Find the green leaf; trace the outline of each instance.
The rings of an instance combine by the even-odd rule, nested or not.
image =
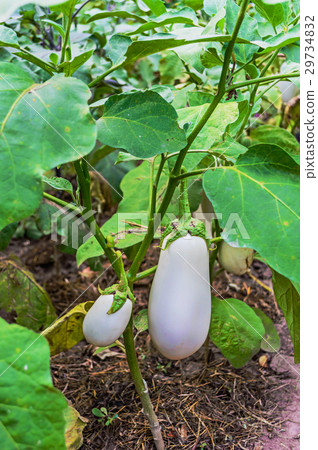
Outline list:
[[[92,301],[86,301],[88,302],[81,303],[77,305],[64,315],[56,320],[52,325],[45,330],[42,334],[48,341],[50,347],[50,351],[52,356],[71,348],[79,342],[84,339],[82,328],[84,318],[90,308],[94,302]]]
[[[68,180],[61,177],[55,177],[47,178],[46,176],[42,175],[42,180],[47,184],[57,190],[60,190],[65,191],[71,195],[73,195],[73,187],[71,183]]]
[[[33,275],[25,268],[12,260],[2,260],[0,263],[0,308],[3,308],[7,313],[15,315],[17,323],[35,331],[40,331],[51,324],[55,320],[56,316],[55,311],[49,296],[45,290],[36,282]]]
[[[265,330],[265,334],[261,343],[261,349],[267,352],[278,352],[280,348],[281,344],[280,338],[278,333],[272,320],[261,310],[257,308],[252,308],[257,315],[262,321]]]
[[[218,42],[222,43],[231,41],[231,35],[225,35],[216,34],[208,35],[201,35],[198,37],[192,38],[187,35],[179,35],[167,33],[159,33],[149,37],[142,37],[132,43],[129,47],[126,53],[125,63],[129,63],[149,55],[161,52],[168,49],[174,49],[182,46],[199,43],[210,42]],[[236,42],[241,43],[250,44],[250,41],[242,38],[237,38]],[[257,45],[263,45],[262,42],[257,42]],[[265,42],[264,47],[267,45]]]
[[[50,364],[48,344],[43,337],[19,325],[10,325],[0,318],[0,338],[2,345],[0,360],[1,387],[0,394],[0,438],[2,448],[9,449],[57,448],[62,450],[66,448],[64,434],[65,423],[64,412],[68,407],[66,400],[60,391],[53,387],[50,371]]]
[[[160,15],[165,13],[166,12],[166,8],[163,1],[161,0],[143,0],[143,1],[156,16],[160,16]]]
[[[106,101],[103,117],[98,120],[98,139],[105,144],[114,147],[121,148],[138,157],[144,158],[148,158],[161,153],[181,150],[186,144],[185,132],[178,127],[177,116],[175,109],[158,94],[150,91],[127,94],[113,95]]]
[[[51,64],[37,57],[35,54],[27,53],[22,49],[22,50],[18,52],[14,52],[13,54],[20,57],[21,58],[32,63],[41,68],[51,75],[52,77],[55,70],[55,69]]]
[[[296,24],[286,33],[282,32],[276,35],[271,37],[264,42],[263,45],[265,44],[265,48],[259,53],[261,55],[286,46],[300,41],[300,24]]]
[[[148,309],[142,309],[142,310],[138,312],[138,313],[134,319],[134,324],[137,330],[140,332],[146,331],[148,328]]]
[[[202,53],[200,57],[202,65],[207,68],[211,68],[218,65],[223,65],[223,58],[220,57],[216,49],[212,47],[206,50]]]
[[[7,247],[9,244],[11,239],[15,232],[18,227],[18,223],[16,222],[8,225],[0,231],[0,251],[4,251]]]
[[[127,11],[118,11],[114,10],[116,11],[106,11],[99,13],[96,14],[89,18],[90,19],[86,23],[94,22],[98,20],[110,17],[123,18],[130,18],[143,23],[147,23],[147,20],[142,17]]]
[[[212,16],[216,14],[217,14],[218,11],[226,5],[226,0],[204,0],[204,10],[208,15]]]
[[[3,25],[0,25],[0,46],[12,47],[15,48],[19,49],[20,47],[18,42],[17,35],[13,30]]]
[[[242,301],[237,299],[227,299],[221,300],[212,296],[212,311],[209,335],[214,344],[220,349],[222,353],[235,368],[240,368],[250,360],[260,349],[261,344],[265,331],[262,322],[252,309]]]
[[[169,84],[173,85],[176,79],[179,79],[183,77],[185,72],[183,63],[175,53],[170,51],[161,58],[159,64],[160,78],[161,84]]]
[[[74,57],[71,61],[65,62],[59,66],[63,71],[67,77],[71,76],[77,70],[90,59],[94,52],[94,48],[90,50],[85,52],[84,52],[79,55]]]
[[[133,31],[127,33],[128,35],[141,34],[145,32],[159,27],[163,27],[167,25],[180,23],[184,24],[193,25],[193,26],[198,25],[198,20],[192,8],[185,7],[178,11],[170,11],[165,13],[161,15],[155,19],[152,19],[146,23],[141,25]]]
[[[286,129],[270,125],[263,125],[250,130],[250,137],[252,141],[252,145],[260,143],[274,144],[280,147],[288,153],[292,154],[299,155],[300,151],[300,146],[296,138]]]
[[[215,170],[206,172],[203,178],[203,187],[216,212],[223,214],[220,223],[223,229],[222,237],[229,243],[235,243],[241,247],[247,246],[258,251],[260,255],[266,259],[266,263],[282,274],[297,282],[299,278],[299,166],[290,156],[279,147],[273,144],[259,144],[249,148],[247,152],[239,157],[235,165],[219,167]],[[235,222],[236,228],[232,227]]]
[[[300,363],[300,299],[299,292],[296,285],[290,280],[272,269],[273,281],[273,287],[276,300],[283,312],[290,333],[294,348],[294,357],[295,363]]]
[[[58,165],[77,159],[81,156],[88,154],[95,145],[96,135],[96,125],[89,112],[87,102],[91,94],[86,86],[78,79],[58,75],[40,85],[35,84],[28,74],[15,65],[8,63],[0,63],[0,93],[1,97],[0,112],[0,152],[2,156],[0,164],[0,230],[9,223],[15,222],[30,215],[38,206],[42,197],[42,184],[41,177],[42,173]]]
[[[275,27],[282,23],[286,23],[290,14],[290,4],[289,0],[254,0],[255,7],[257,12]]]
[[[60,35],[64,40],[65,37],[65,29],[59,24],[49,19],[42,19],[41,22],[52,26]]]
[[[208,120],[204,128],[200,132],[191,147],[197,149],[209,149],[215,142],[220,140],[227,126],[238,118],[238,110],[237,103],[233,102],[226,103],[220,103],[213,114]],[[178,110],[179,123],[183,128],[186,123],[191,124],[187,130],[187,136],[191,133],[208,108],[210,104],[205,104],[199,106],[189,107]]]
[[[107,45],[107,54],[108,58],[112,61],[114,65],[118,64],[124,61],[126,52],[132,41],[128,36],[121,35],[117,34],[119,35],[113,35],[110,39]]]

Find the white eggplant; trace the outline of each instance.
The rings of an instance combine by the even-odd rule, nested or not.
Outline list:
[[[253,261],[253,249],[249,248],[244,248],[234,247],[230,245],[224,241],[222,241],[219,248],[218,259],[221,266],[226,270],[236,275],[241,275],[245,273],[251,265]]]
[[[278,87],[282,94],[282,99],[283,103],[288,103],[292,98],[296,97],[299,93],[299,89],[294,83],[290,81],[284,80],[285,81],[280,81],[277,83],[277,87]]]
[[[148,314],[150,335],[155,346],[165,357],[175,360],[186,358],[198,350],[203,344],[208,334],[211,312],[211,294],[209,280],[209,255],[205,240],[198,236],[192,236],[188,234],[172,242],[167,249],[161,251],[157,270],[151,288]],[[163,241],[164,249],[169,235]]]
[[[107,314],[113,302],[113,294],[109,295],[101,295],[95,302],[86,315],[83,322],[83,332],[86,340],[90,343],[102,347],[110,345],[117,340],[124,331],[130,319],[132,308],[132,303],[130,299],[127,299],[121,309],[110,315]]]

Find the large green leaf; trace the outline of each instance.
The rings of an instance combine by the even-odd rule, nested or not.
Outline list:
[[[3,25],[0,25],[0,46],[5,46],[9,47],[18,48],[20,47],[18,42],[17,35],[13,30]]]
[[[104,18],[113,17],[127,19],[133,19],[140,22],[144,23],[148,23],[146,19],[142,17],[124,10],[114,10],[112,11],[104,11],[96,14],[91,17],[90,18],[87,23],[94,22],[97,20],[104,19]]]
[[[296,155],[299,155],[300,151],[300,147],[299,143],[295,137],[287,130],[283,128],[270,125],[262,125],[250,131],[250,137],[253,145],[258,143],[262,143],[273,144],[277,145],[283,149],[288,153]]]
[[[0,336],[1,344],[0,369],[1,380],[0,399],[0,440],[2,449],[66,449],[64,434],[65,424],[64,413],[68,406],[65,398],[58,390],[53,387],[50,372],[49,346],[43,337],[29,330],[18,325],[10,325],[0,318]]]
[[[229,102],[227,103],[222,103],[218,105],[215,111],[208,120],[204,128],[200,132],[191,147],[197,149],[208,149],[217,141],[221,138],[227,126],[238,118],[238,107],[236,102]],[[202,105],[179,109],[178,111],[179,124],[183,127],[186,123],[191,124],[187,130],[187,134],[189,135],[203,116],[210,104],[204,104]]]
[[[296,286],[287,278],[273,270],[272,269],[273,281],[273,287],[276,300],[283,312],[292,340],[294,347],[294,357],[295,363],[299,363],[300,359],[300,300],[299,291]]]
[[[38,284],[31,273],[25,268],[12,260],[2,260],[0,263],[0,308],[11,314],[16,315],[16,322],[21,325],[25,326],[35,331],[40,331],[51,324],[55,320],[56,316],[55,311],[49,296],[45,290]]]
[[[240,368],[250,360],[260,349],[261,344],[265,331],[261,319],[255,313],[252,308],[239,299],[233,299],[233,298],[221,300],[212,296],[212,311],[209,335],[214,344],[220,349],[223,354],[235,368]]]
[[[218,11],[225,6],[226,2],[226,0],[204,0],[204,10],[207,14],[211,16],[217,14]]]
[[[28,74],[15,65],[8,63],[0,63],[0,93],[1,97],[0,112],[0,210],[1,214],[0,223],[0,230],[9,223],[14,222],[30,215],[39,205],[42,195],[42,186],[41,177],[42,173],[60,164],[74,160],[90,152],[96,141],[96,125],[89,112],[87,102],[90,96],[87,86],[77,79],[58,75],[40,85],[35,84]]]
[[[258,251],[260,255],[266,259],[266,263],[282,274],[297,282],[299,278],[299,166],[288,154],[279,147],[273,144],[258,144],[250,147],[248,151],[237,159],[237,163],[233,166],[224,166],[205,173],[203,180],[204,189],[216,212],[223,214],[220,223],[224,229],[222,235],[227,242],[243,247],[251,247]],[[232,229],[233,221],[236,222],[237,227]]]
[[[256,9],[267,21],[271,23],[273,28],[282,23],[286,23],[286,21],[290,15],[290,4],[289,0],[254,0],[254,2]]]
[[[166,8],[164,4],[163,0],[143,0],[144,2],[155,15],[158,16],[165,13],[166,12]]]
[[[112,95],[105,104],[104,114],[98,121],[98,139],[105,144],[114,147],[123,148],[133,155],[143,158],[148,158],[161,153],[181,150],[186,144],[186,139],[184,131],[178,127],[176,110],[158,94],[152,91],[147,91],[128,94]]]

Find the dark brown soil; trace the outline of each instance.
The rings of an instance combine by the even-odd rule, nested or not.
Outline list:
[[[289,449],[299,449],[299,367],[294,365],[292,356],[293,350],[283,316],[272,294],[248,276],[237,277],[222,273],[212,285],[223,298],[240,298],[251,306],[257,306],[273,319],[282,340],[282,347],[279,354],[261,352],[241,369],[233,369],[216,347],[210,343],[207,363],[204,348],[186,360],[173,362],[162,357],[153,349],[147,332],[141,333],[135,341],[141,368],[160,422],[167,449],[256,449],[260,450]],[[133,386],[124,354],[120,348],[114,347],[98,355],[93,355],[95,348],[82,341],[72,349],[51,358],[52,376],[55,385],[88,421],[83,434],[84,439],[82,449],[114,450],[125,449],[154,449],[153,442],[136,393]],[[38,282],[47,289],[58,314],[62,314],[71,305],[96,298],[98,294],[97,283],[104,287],[113,283],[116,278],[108,262],[103,263],[105,273],[92,285],[98,274],[83,264],[78,270],[74,256],[62,254],[55,250],[55,244],[46,237],[38,241],[22,240],[11,242],[6,254],[15,254],[34,274]],[[146,306],[151,281],[151,276],[136,285],[136,312]],[[271,271],[259,261],[253,261],[252,274],[267,286],[271,287]],[[109,426],[92,414],[92,409],[106,407],[110,417],[118,415]],[[158,249],[151,247],[143,270],[157,263]]]

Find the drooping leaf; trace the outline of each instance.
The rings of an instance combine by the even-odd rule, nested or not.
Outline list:
[[[140,332],[146,331],[148,328],[148,309],[142,309],[142,310],[138,312],[138,313],[134,319],[134,324],[137,330]]]
[[[265,330],[265,334],[263,337],[261,344],[261,349],[268,352],[278,352],[280,348],[280,344],[281,344],[279,335],[272,320],[261,310],[257,308],[252,308],[257,315],[262,321]]]
[[[54,448],[65,449],[64,429],[65,425],[64,412],[68,407],[66,400],[60,391],[53,387],[50,372],[49,348],[45,339],[32,331],[18,325],[12,324],[10,325],[0,318],[0,338],[2,345],[0,360],[1,387],[0,392],[0,434],[1,446],[6,449],[35,448]]]
[[[215,170],[206,172],[203,178],[203,187],[216,212],[222,214],[220,224],[224,229],[222,235],[228,243],[234,243],[242,247],[247,246],[255,249],[266,259],[266,263],[282,274],[297,282],[299,278],[299,166],[291,157],[279,147],[273,144],[260,144],[250,147],[248,151],[239,157],[235,165],[219,167]]]
[[[98,139],[105,144],[114,147],[122,148],[134,155],[143,158],[148,158],[161,153],[181,150],[186,144],[186,140],[184,131],[178,127],[177,116],[175,109],[158,94],[152,91],[147,91],[128,94],[112,95],[105,104],[105,108],[103,116],[98,121]]]
[[[7,27],[3,25],[0,25],[0,46],[3,46],[15,48],[19,49],[20,47],[18,42],[17,35],[12,29]]]
[[[49,296],[45,290],[36,282],[33,275],[24,267],[12,260],[6,259],[0,261],[0,308],[4,309],[8,314],[16,315],[16,322],[21,325],[31,329],[35,331],[39,331],[48,326],[55,320],[56,316],[55,311]]]
[[[57,75],[41,85],[36,85],[28,74],[15,65],[8,63],[0,63],[0,92],[1,96],[0,113],[0,122],[2,126],[0,133],[0,152],[2,156],[0,163],[0,230],[9,223],[17,221],[30,215],[39,205],[42,195],[42,186],[41,177],[42,173],[60,164],[74,160],[90,152],[96,141],[96,125],[89,112],[87,102],[90,96],[88,88],[78,79]]]
[[[92,301],[88,301],[77,305],[68,312],[58,319],[42,333],[43,335],[48,341],[50,348],[51,355],[54,355],[71,348],[79,342],[84,339],[82,328],[84,318],[90,308],[94,302]]]
[[[287,278],[273,270],[272,269],[273,281],[273,287],[276,300],[283,312],[290,333],[294,348],[294,357],[295,363],[299,363],[300,359],[300,299],[299,292],[296,285]]]
[[[223,58],[219,56],[218,52],[215,48],[211,47],[204,51],[200,56],[202,65],[207,68],[211,68],[215,66],[222,65],[223,65]]]
[[[67,450],[76,450],[80,448],[83,444],[83,430],[85,427],[88,420],[83,418],[73,406],[69,406],[64,412],[65,422],[66,420],[65,441]]]
[[[261,320],[249,306],[242,301],[237,299],[227,299],[221,300],[212,296],[212,311],[209,335],[213,343],[220,349],[222,353],[235,368],[240,368],[245,364],[260,350],[261,344],[265,331]]]
[[[18,223],[16,222],[8,225],[0,231],[0,251],[2,251],[6,249],[9,244],[11,239],[15,232],[18,226]]]

